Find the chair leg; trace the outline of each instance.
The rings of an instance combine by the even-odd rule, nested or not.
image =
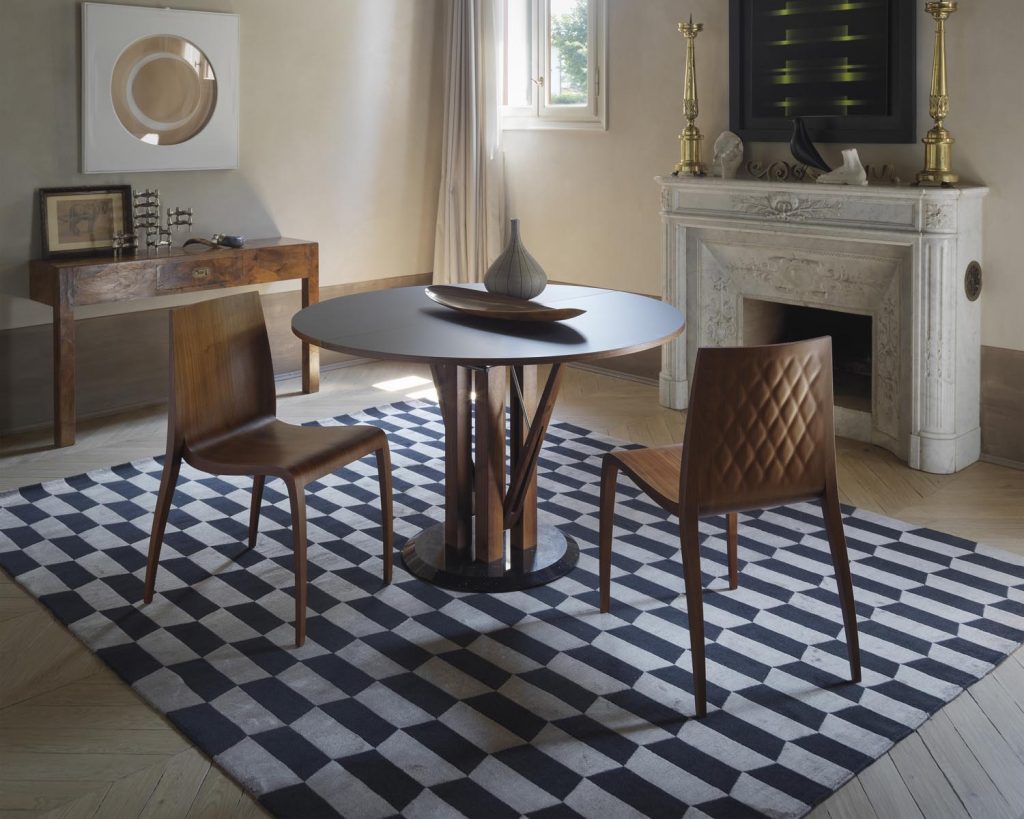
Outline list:
[[[610,608],[610,583],[614,511],[616,495],[618,464],[614,457],[609,454],[603,458],[599,507],[600,511],[599,524],[599,580],[600,612],[608,612]]]
[[[730,590],[735,590],[738,586],[738,515],[735,511],[727,514],[727,546],[729,581],[729,586]]]
[[[822,503],[825,522],[837,584],[838,593],[843,616],[851,673],[851,681],[861,682],[861,669],[859,653],[859,641],[851,573],[846,542],[838,496],[833,488],[825,494]]]
[[[256,544],[258,533],[258,528],[263,490],[266,476],[262,475],[255,475],[253,480],[250,519],[247,549],[252,549]]]
[[[683,512],[680,522],[682,559],[689,631],[690,635],[696,716],[703,717],[707,712],[706,671],[704,627],[701,574],[700,567],[700,545],[697,515]]]
[[[169,447],[165,460],[155,511],[150,541],[144,590],[144,602],[148,604],[152,601],[155,588],[155,580],[164,533],[182,459],[182,447]]]
[[[393,560],[393,505],[389,448],[386,442],[375,454],[377,463],[380,494],[383,540],[383,579],[385,584],[390,584],[392,580]]]
[[[300,647],[304,644],[306,633],[307,583],[307,572],[306,507],[304,493],[304,487],[289,479],[288,486],[291,507],[295,574],[295,646]]]

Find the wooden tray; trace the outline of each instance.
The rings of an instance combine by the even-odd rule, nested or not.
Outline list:
[[[485,291],[450,285],[433,285],[425,288],[426,295],[435,302],[449,308],[474,316],[506,320],[541,322],[561,321],[579,316],[587,311],[579,308],[557,308],[544,305],[537,302]]]

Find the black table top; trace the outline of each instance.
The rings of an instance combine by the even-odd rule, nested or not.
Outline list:
[[[484,366],[590,360],[636,352],[660,345],[683,332],[684,318],[677,309],[652,297],[605,289],[567,285],[549,285],[535,301],[549,306],[585,308],[585,314],[562,322],[528,322],[477,318],[436,304],[425,295],[423,286],[379,290],[332,299],[304,308],[293,317],[292,330],[300,338],[323,348],[369,358]]]

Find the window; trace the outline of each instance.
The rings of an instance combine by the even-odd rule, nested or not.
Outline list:
[[[504,61],[501,94],[503,128],[558,128],[605,129],[604,46],[605,0],[503,0]]]

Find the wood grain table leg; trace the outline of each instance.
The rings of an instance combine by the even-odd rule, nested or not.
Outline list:
[[[536,504],[536,469],[545,434],[552,415],[560,385],[562,374],[562,365],[556,362],[551,368],[529,430],[523,443],[520,457],[513,467],[504,509],[505,526],[509,528],[515,526],[528,507],[535,510]]]
[[[516,473],[526,454],[526,438],[530,419],[535,415],[536,403],[537,367],[517,365],[512,368],[514,387],[510,394],[510,458],[512,475]],[[523,496],[522,509],[518,519],[511,527],[510,545],[512,549],[522,551],[535,549],[537,542],[537,473],[535,467],[530,470]]]
[[[475,370],[475,401],[476,429],[475,452],[475,508],[476,514],[474,555],[477,562],[490,564],[504,560],[505,438],[505,400],[506,374],[503,365]]]
[[[473,489],[472,473],[473,469],[471,445],[472,439],[471,385],[469,370],[454,364],[438,364],[431,367],[445,428],[445,541],[448,547],[458,553],[468,552],[472,537]]]
[[[60,276],[58,288],[53,305],[53,351],[54,439],[55,447],[64,447],[74,445],[76,436],[76,397],[75,330],[70,275],[65,273]]]
[[[402,560],[410,574],[446,588],[476,592],[502,592],[528,588],[547,583],[569,572],[578,563],[579,545],[553,526],[537,524],[536,471],[538,458],[560,383],[561,365],[553,365],[532,420],[526,429],[526,413],[533,406],[536,389],[536,369],[532,366],[516,367],[512,396],[512,480],[506,493],[505,479],[505,367],[467,368],[445,363],[432,365],[445,431],[445,521],[428,527],[412,537],[402,549]],[[469,457],[472,421],[475,425],[475,461]],[[475,414],[470,412],[469,387],[476,386]],[[508,554],[505,550],[505,530],[510,530]],[[455,548],[464,538],[467,548]]]
[[[318,392],[320,384],[319,347],[303,341],[301,358],[302,380],[302,391],[306,394]],[[314,274],[302,280],[301,303],[303,308],[319,302],[319,289],[318,274]]]

